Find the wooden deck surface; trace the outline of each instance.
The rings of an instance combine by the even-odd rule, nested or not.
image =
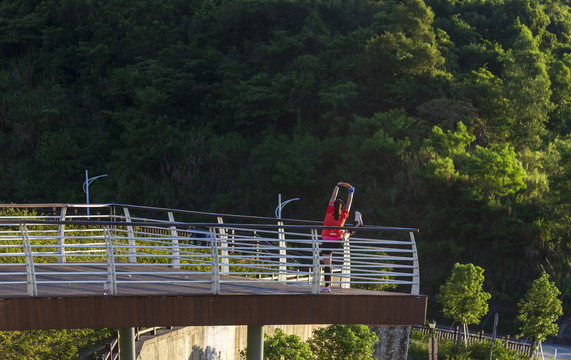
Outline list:
[[[8,330],[150,326],[310,324],[354,323],[372,325],[408,325],[421,324],[425,322],[427,300],[426,296],[333,287],[332,293],[312,295],[310,284],[288,284],[244,278],[231,278],[242,283],[229,283],[230,277],[222,277],[220,295],[212,295],[209,274],[193,273],[158,266],[116,265],[118,290],[116,295],[104,296],[102,282],[107,279],[106,266],[89,264],[76,265],[68,264],[36,266],[36,276],[39,282],[37,298],[28,296],[26,284],[4,284],[0,286],[0,330]],[[1,281],[26,281],[24,264],[0,267]],[[122,271],[141,272],[137,274],[125,275]],[[98,281],[93,284],[85,281]]]

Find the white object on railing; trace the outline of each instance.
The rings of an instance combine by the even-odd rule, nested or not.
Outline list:
[[[173,264],[173,268],[178,269],[180,269],[180,253],[178,241],[178,233],[176,229],[176,226],[171,226],[172,244],[172,250],[173,258],[172,262]],[[170,222],[173,223],[175,222],[174,217],[173,211],[169,211],[168,213],[168,217]]]
[[[65,246],[65,225],[60,223],[59,227],[58,240],[59,251],[58,262],[60,263],[64,263],[66,262],[65,251],[66,253]],[[65,221],[66,214],[67,210],[67,207],[63,206],[61,209],[60,221]]]
[[[33,257],[33,253],[29,236],[28,230],[26,225],[22,224],[20,227],[23,239],[26,262],[27,286],[27,291],[29,296],[37,296],[37,287],[35,269]]]

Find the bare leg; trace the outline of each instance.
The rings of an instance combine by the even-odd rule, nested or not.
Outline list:
[[[324,268],[324,273],[325,273],[324,277],[325,283],[325,287],[330,287],[331,285],[331,275],[332,271],[331,269],[332,257],[332,253],[326,253],[323,258]]]

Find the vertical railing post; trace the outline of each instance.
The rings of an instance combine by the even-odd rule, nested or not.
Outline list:
[[[209,227],[210,239],[211,252],[212,270],[212,285],[211,290],[212,294],[216,295],[220,295],[220,271],[218,243],[218,239],[215,227]]]
[[[58,263],[66,263],[65,250],[65,227],[64,223],[59,225],[58,234]],[[65,221],[67,206],[63,206],[61,209],[60,220],[61,221]]]
[[[317,294],[319,293],[321,277],[320,257],[319,250],[319,240],[318,233],[316,229],[312,229],[311,232],[312,239],[313,261],[313,267],[312,290],[312,294]]]
[[[125,219],[127,224],[128,239],[129,247],[129,263],[137,263],[136,250],[136,246],[135,242],[133,226],[131,225],[132,221],[129,209],[125,207],[123,209],[125,215]]]
[[[351,282],[351,264],[350,247],[350,243],[348,239],[343,241],[343,264],[341,272],[342,276],[341,277],[341,288],[350,288]]]
[[[420,281],[419,266],[417,249],[413,232],[412,231],[408,233],[410,234],[411,245],[413,252],[413,283],[411,287],[411,294],[414,295],[418,295],[420,292]]]
[[[176,229],[175,225],[171,226],[172,246],[172,253],[173,257],[172,262],[174,270],[175,269],[180,269],[180,252],[178,240],[178,233]],[[174,216],[173,212],[168,212],[168,217],[170,222],[174,224]]]
[[[228,244],[228,236],[225,229],[219,226],[220,240],[219,248],[221,260],[219,258],[221,266],[219,271],[224,274],[228,274],[229,272]],[[218,224],[223,224],[223,217],[217,217]]]
[[[280,255],[279,260],[279,264],[278,281],[282,282],[286,281],[286,249],[285,234],[284,229],[280,227],[278,230],[279,246],[279,253]],[[278,220],[278,226],[283,226],[283,222]]]
[[[109,291],[111,295],[117,295],[117,288],[116,273],[114,257],[114,251],[113,240],[110,233],[108,226],[104,226],[104,233],[106,249],[107,265],[107,281],[109,285]]]
[[[22,234],[25,254],[26,262],[27,286],[27,292],[29,296],[37,296],[37,282],[33,257],[33,253],[29,236],[26,224],[21,224],[20,229]]]

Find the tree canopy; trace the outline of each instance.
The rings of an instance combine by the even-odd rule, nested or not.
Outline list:
[[[484,277],[483,272],[485,270],[472,264],[462,264],[456,263],[449,277],[441,287],[437,299],[442,305],[444,314],[456,322],[464,324],[477,324],[480,320],[488,311],[488,301],[491,295],[483,290]]]
[[[534,344],[538,341],[545,341],[549,335],[557,335],[559,327],[556,322],[563,313],[562,304],[561,300],[558,298],[561,293],[554,283],[549,281],[549,276],[546,272],[540,277],[533,281],[527,292],[522,299],[518,302],[519,312],[518,319],[521,323],[521,328],[522,334],[531,338]]]

